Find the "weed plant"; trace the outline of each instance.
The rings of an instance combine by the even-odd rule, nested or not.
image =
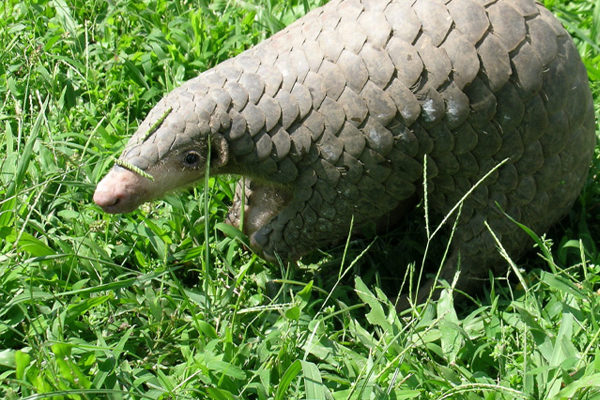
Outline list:
[[[388,297],[390,287],[399,287],[406,271],[416,274],[425,242],[419,240],[421,221],[408,222],[399,232],[370,240],[352,239],[338,249],[305,257],[299,265],[267,264],[245,249],[243,236],[222,222],[233,193],[234,178],[207,179],[206,185],[174,195],[127,215],[109,216],[90,202],[94,188],[150,108],[167,92],[204,70],[252,46],[325,1],[313,0],[190,1],[186,0],[2,0],[0,6],[0,397],[4,399],[319,399],[600,399],[600,256],[596,241],[600,236],[600,194],[598,149],[587,185],[572,211],[557,227],[537,241],[529,257],[508,268],[505,276],[491,276],[480,294],[457,298],[447,289],[439,299],[398,312]],[[600,109],[600,1],[547,0],[547,5],[573,34],[593,84],[597,114]]]

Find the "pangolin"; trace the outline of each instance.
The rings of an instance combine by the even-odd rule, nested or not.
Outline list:
[[[588,171],[595,143],[593,104],[586,71],[570,36],[548,9],[531,0],[331,0],[258,45],[206,71],[169,93],[151,110],[125,148],[116,165],[98,184],[93,200],[108,213],[125,213],[172,190],[201,180],[206,173],[244,175],[246,184],[239,185],[228,220],[239,226],[241,216],[252,248],[265,258],[291,260],[347,237],[351,221],[357,229],[387,218],[396,218],[412,210],[413,200],[426,194],[430,213],[440,219],[464,199],[443,277],[450,278],[460,263],[463,279],[486,276],[488,269],[497,267],[501,260],[492,232],[511,256],[517,257],[529,246],[524,233],[507,215],[538,232],[544,232],[567,212],[580,192]]]

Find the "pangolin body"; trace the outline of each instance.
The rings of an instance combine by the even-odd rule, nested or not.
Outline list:
[[[466,276],[479,276],[498,263],[499,255],[485,221],[511,256],[517,256],[528,246],[520,229],[503,212],[541,233],[568,211],[584,183],[595,144],[593,107],[586,72],[570,37],[550,12],[532,0],[332,0],[262,43],[184,83],[161,100],[147,116],[120,157],[120,161],[99,184],[93,200],[108,212],[126,212],[168,191],[204,178],[208,156],[211,174],[238,174],[246,177],[246,188],[240,186],[228,219],[239,225],[241,196],[245,196],[244,228],[255,251],[268,258],[294,259],[347,236],[351,220],[359,228],[390,215],[411,211],[406,205],[422,193],[423,179],[427,179],[429,211],[442,217],[486,174],[492,171],[463,202],[446,276],[452,272],[459,258]]]

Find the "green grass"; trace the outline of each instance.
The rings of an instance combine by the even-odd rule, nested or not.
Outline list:
[[[200,2],[159,0],[84,1],[80,0],[4,0],[0,5],[0,287],[0,397],[8,399],[562,399],[600,399],[600,254],[595,241],[600,237],[599,149],[586,188],[569,216],[541,240],[531,256],[518,262],[523,281],[517,282],[514,271],[493,278],[479,296],[454,301],[449,291],[426,307],[397,314],[386,295],[405,275],[392,264],[399,250],[414,262],[424,244],[411,237],[416,228],[409,222],[405,232],[374,239],[350,241],[347,255],[341,248],[308,257],[298,266],[267,264],[244,250],[239,237],[222,223],[235,183],[230,179],[209,179],[206,192],[201,187],[147,206],[127,216],[106,216],[90,201],[96,184],[150,108],[169,90],[211,66],[246,49],[322,2],[269,0]],[[600,1],[547,2],[573,34],[593,82],[597,108],[600,112]]]

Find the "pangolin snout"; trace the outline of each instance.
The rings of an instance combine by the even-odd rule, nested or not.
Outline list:
[[[142,197],[143,190],[139,187],[141,179],[138,175],[126,169],[119,167],[115,167],[99,182],[94,193],[93,198],[94,203],[101,207],[106,213],[125,213],[133,211],[143,202]]]

